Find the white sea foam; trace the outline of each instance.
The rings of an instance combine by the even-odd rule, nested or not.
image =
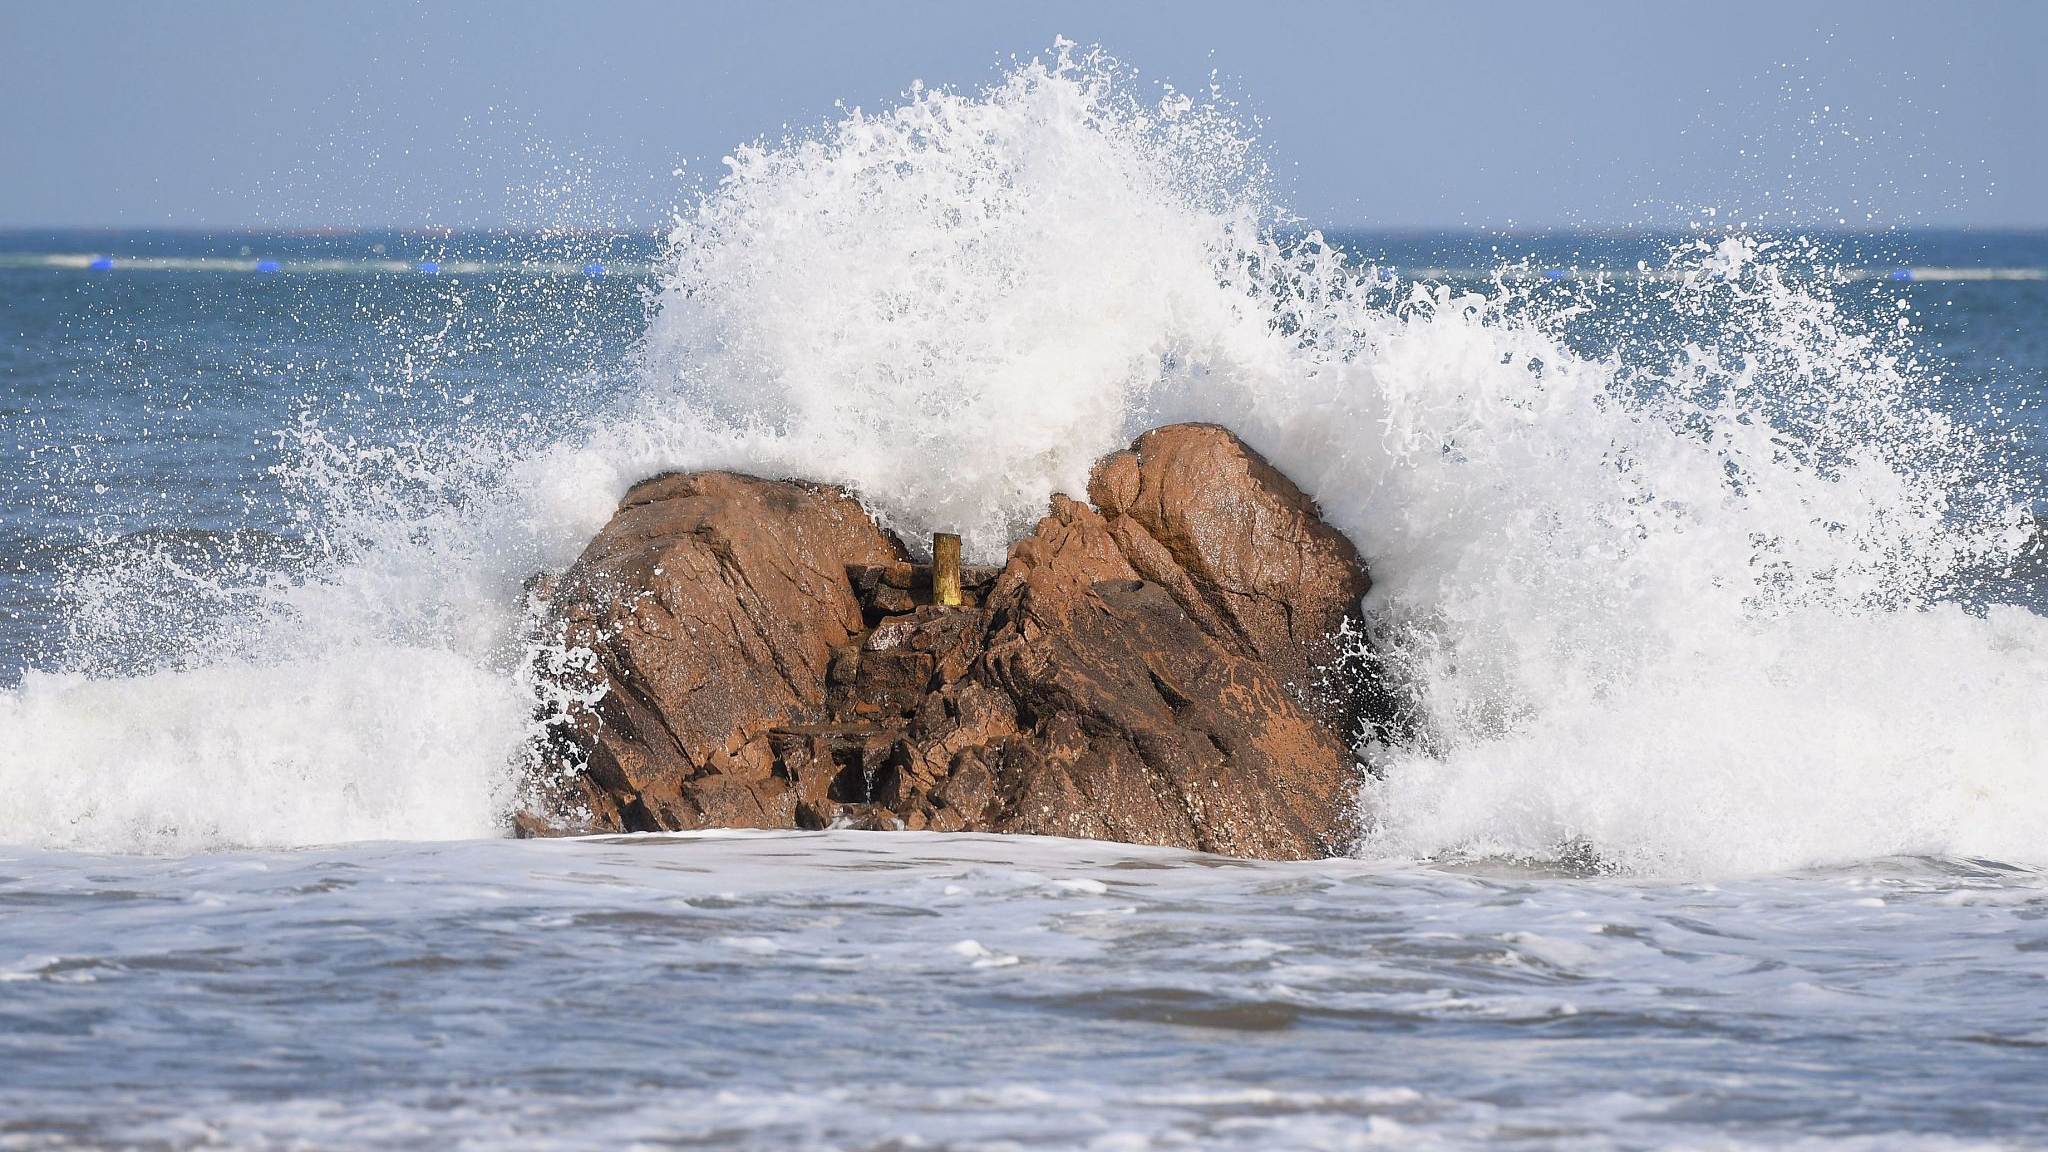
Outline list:
[[[275,846],[371,839],[434,839],[493,835],[506,798],[506,766],[519,752],[523,711],[495,675],[445,650],[384,647],[312,663],[221,666],[100,680],[32,674],[18,690],[0,696],[0,730],[17,741],[0,754],[7,795],[0,803],[0,842],[121,850],[187,849],[225,844]]]
[[[2048,623],[2016,608],[1975,615],[1946,603],[1966,574],[2020,547],[2019,523],[1960,428],[1915,406],[1912,349],[1900,332],[1857,325],[1789,271],[1814,255],[1739,238],[1691,246],[1624,293],[1557,293],[1517,280],[1480,293],[1369,278],[1311,236],[1286,243],[1254,142],[1220,109],[1170,92],[1145,97],[1112,63],[1061,49],[980,93],[924,92],[787,142],[744,147],[680,222],[635,392],[613,414],[542,442],[364,463],[313,436],[307,476],[334,559],[313,577],[265,586],[233,640],[181,670],[107,684],[33,680],[0,709],[0,838],[147,846],[163,842],[297,843],[350,837],[467,834],[489,826],[509,794],[528,711],[520,667],[518,579],[570,559],[627,484],[659,468],[729,467],[846,482],[908,538],[952,527],[986,560],[1027,527],[1051,490],[1079,491],[1091,462],[1150,423],[1197,417],[1234,426],[1314,495],[1370,558],[1381,657],[1414,697],[1413,729],[1372,747],[1373,853],[1410,856],[1591,854],[1631,870],[1681,872],[1766,870],[1904,852],[2048,859],[2048,731],[2036,705],[2048,663]],[[1564,327],[1657,314],[1600,360],[1572,351]],[[295,681],[306,704],[287,719],[267,694]]]

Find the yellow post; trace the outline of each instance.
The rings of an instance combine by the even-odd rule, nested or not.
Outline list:
[[[933,537],[933,553],[932,586],[934,603],[951,608],[962,605],[960,560],[961,556],[961,536],[950,533],[935,533]]]

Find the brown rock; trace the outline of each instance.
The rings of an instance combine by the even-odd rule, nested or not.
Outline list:
[[[1272,672],[1202,632],[1161,585],[1139,579],[1116,546],[1103,516],[1058,496],[1051,515],[1019,546],[990,596],[985,656],[914,716],[905,740],[907,769],[917,777],[894,806],[901,815],[942,827],[946,813],[957,813],[968,828],[1170,845],[1241,856],[1293,859],[1330,854],[1348,842],[1358,770],[1347,746],[1290,696]]]
[[[595,651],[604,694],[593,709],[574,712],[555,759],[586,762],[555,805],[587,808],[591,826],[632,830],[735,826],[787,827],[795,817],[787,779],[779,775],[769,732],[787,724],[822,720],[833,653],[863,631],[862,612],[845,574],[849,565],[887,565],[903,561],[902,552],[853,501],[836,489],[722,473],[659,476],[629,490],[619,510],[560,581],[549,603],[563,644]]]
[[[1348,744],[1362,709],[1357,693],[1316,690],[1331,633],[1354,622],[1367,577],[1355,551],[1295,486],[1223,428],[1178,426],[1157,430],[1098,465],[1089,488],[1101,512],[1062,496],[1001,570],[965,570],[966,606],[931,605],[931,577],[837,490],[716,473],[658,478],[636,488],[555,591],[550,606],[566,643],[592,648],[604,696],[564,728],[555,763],[588,762],[550,802],[585,827],[674,830],[722,824],[814,828],[840,824],[1094,837],[1260,857],[1299,858],[1340,851],[1351,838],[1358,770]],[[518,828],[528,834],[559,829],[565,821],[523,813]]]
[[[1322,673],[1345,654],[1331,639],[1348,630],[1362,637],[1360,602],[1371,586],[1363,560],[1349,540],[1322,520],[1315,502],[1231,432],[1216,425],[1182,424],[1149,431],[1130,449],[1099,462],[1090,480],[1090,496],[1106,517],[1119,547],[1142,577],[1162,584],[1203,631],[1234,652],[1264,662],[1297,697],[1348,738],[1356,737],[1371,705],[1363,677],[1327,677]]]

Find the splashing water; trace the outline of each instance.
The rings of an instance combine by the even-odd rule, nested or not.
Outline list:
[[[2006,565],[2029,543],[2019,508],[1971,430],[1922,407],[1910,333],[1853,320],[1812,275],[1813,247],[1739,236],[1677,248],[1662,275],[1581,290],[1420,284],[1378,277],[1277,212],[1257,145],[1223,109],[1171,91],[1146,100],[1114,62],[1062,46],[979,94],[927,91],[782,144],[744,146],[683,218],[628,393],[602,414],[374,455],[304,428],[299,473],[314,535],[333,544],[307,572],[232,582],[236,622],[174,666],[123,679],[35,674],[0,700],[0,840],[141,848],[489,834],[511,802],[531,720],[518,583],[533,569],[566,565],[628,484],[662,468],[729,468],[846,483],[907,539],[949,527],[988,560],[1031,524],[1052,490],[1080,491],[1091,462],[1158,422],[1203,418],[1232,426],[1313,494],[1374,568],[1372,663],[1407,686],[1412,725],[1371,743],[1369,854],[1581,856],[1645,873],[1758,871],[1908,852],[2041,861],[2048,808],[2047,621],[2022,609],[1957,604],[1973,573]],[[1608,333],[1599,356],[1579,351],[1589,330]]]
[[[1063,50],[1055,64],[1029,63],[981,98],[915,90],[907,103],[880,116],[855,111],[821,140],[737,150],[726,178],[674,232],[678,263],[649,334],[650,400],[701,459],[845,482],[917,537],[932,525],[960,525],[971,554],[994,560],[1057,490],[1079,491],[1094,460],[1118,447],[1176,345],[1215,326],[1265,322],[1216,286],[1217,261],[1256,235],[1255,202],[1243,196],[1264,181],[1250,145],[1213,111],[1176,95],[1148,108],[1120,89],[1106,60],[1075,60]]]

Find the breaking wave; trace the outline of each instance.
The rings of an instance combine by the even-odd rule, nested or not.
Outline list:
[[[907,538],[952,528],[985,560],[1027,528],[1052,490],[1080,491],[1091,462],[1156,422],[1197,418],[1231,425],[1298,482],[1361,547],[1373,570],[1371,663],[1406,685],[1408,722],[1365,743],[1374,826],[1363,852],[1401,857],[1562,856],[1655,874],[1765,871],[1904,853],[2047,861],[2048,621],[2021,608],[1981,604],[1984,574],[2007,570],[2032,543],[2031,522],[1973,430],[1930,408],[1907,317],[1859,318],[1811,268],[1825,256],[1808,243],[1734,234],[1674,246],[1665,275],[1571,288],[1510,276],[1473,284],[1415,283],[1364,265],[1281,212],[1258,145],[1223,107],[1175,91],[1142,89],[1111,60],[1062,45],[981,92],[925,91],[786,141],[743,146],[682,217],[625,398],[519,438],[464,436],[378,456],[301,427],[299,487],[324,558],[281,572],[180,582],[233,620],[141,675],[33,674],[0,701],[0,840],[139,849],[490,834],[513,799],[531,718],[520,580],[569,561],[628,484],[661,468],[725,467],[845,482]],[[79,633],[132,609],[133,567],[105,574]]]

